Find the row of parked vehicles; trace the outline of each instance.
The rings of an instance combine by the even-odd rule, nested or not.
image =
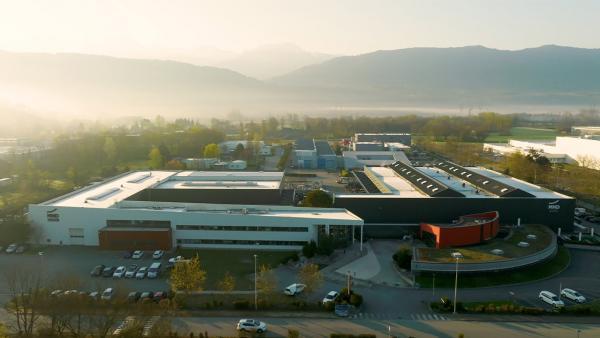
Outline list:
[[[12,253],[19,254],[24,253],[26,250],[26,246],[24,245],[20,245],[16,243],[13,243],[4,248],[1,246],[0,247],[0,252],[4,252],[8,254],[14,254]]]
[[[539,299],[546,303],[551,305],[556,308],[560,308],[565,306],[564,301],[560,298],[562,297],[569,300],[580,304],[586,302],[586,298],[575,290],[568,288],[563,288],[560,292],[561,297],[558,297],[557,295],[549,291],[541,291],[539,294]]]
[[[162,263],[158,262],[154,262],[149,266],[143,266],[139,267],[138,265],[134,264],[127,266],[106,266],[101,264],[94,267],[90,273],[90,276],[95,277],[99,277],[101,276],[107,278],[111,277],[114,278],[132,278],[141,279],[148,278],[152,279],[156,278],[160,275]]]

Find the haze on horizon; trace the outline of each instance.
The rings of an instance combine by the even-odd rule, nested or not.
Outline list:
[[[566,0],[491,0],[487,1],[469,0],[390,0],[368,1],[350,0],[328,1],[309,0],[284,3],[278,0],[234,1],[229,0],[217,1],[159,0],[155,1],[123,0],[92,1],[88,0],[19,1],[1,0],[0,5],[0,50],[36,52],[63,52],[146,58],[191,58],[209,64],[224,60],[235,54],[266,45],[292,43],[308,51],[337,55],[353,55],[384,49],[396,49],[414,47],[456,47],[470,45],[482,45],[492,48],[515,50],[549,44],[588,48],[599,48],[598,41],[600,2],[591,0],[570,1]]]

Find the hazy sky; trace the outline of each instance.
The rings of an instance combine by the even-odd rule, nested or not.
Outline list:
[[[588,0],[378,0],[299,0],[295,1],[275,0],[217,0],[213,1],[153,0],[136,1],[124,0],[108,1],[68,0],[0,0],[0,49],[16,51],[74,52],[129,56],[161,57],[174,51],[188,53],[209,53],[216,49],[240,51],[266,44],[291,42],[307,50],[338,54],[356,54],[381,49],[393,49],[420,46],[444,47],[448,46],[481,45],[503,49],[517,49],[548,44],[554,44],[593,48],[600,48],[600,1]]]

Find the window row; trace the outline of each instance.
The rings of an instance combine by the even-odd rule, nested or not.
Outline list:
[[[156,220],[107,220],[107,226],[112,227],[171,227],[171,221]]]
[[[306,241],[288,241],[266,240],[236,240],[214,239],[178,239],[176,244],[217,244],[250,245],[268,245],[291,246],[302,246],[306,244]]]
[[[259,226],[237,226],[215,225],[177,225],[176,228],[178,230],[197,230],[220,231],[258,231],[281,232],[308,232],[308,227],[281,227]]]

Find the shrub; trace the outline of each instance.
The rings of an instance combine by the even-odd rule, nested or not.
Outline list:
[[[298,330],[294,329],[288,329],[288,338],[299,338],[300,336],[300,334]]]
[[[323,304],[323,307],[325,311],[330,311],[328,312],[334,311],[335,307],[335,303],[333,302],[328,302]]]
[[[349,303],[354,306],[358,307],[362,304],[363,300],[363,298],[361,295],[354,293],[352,293],[350,297]]]
[[[404,248],[399,250],[393,255],[393,260],[396,262],[397,266],[401,268],[406,270],[410,270],[411,268],[412,252],[408,249]]]
[[[311,241],[311,242],[304,245],[302,249],[303,256],[308,257],[306,258],[311,258],[315,255],[317,250],[317,246],[315,242],[313,241]]]

